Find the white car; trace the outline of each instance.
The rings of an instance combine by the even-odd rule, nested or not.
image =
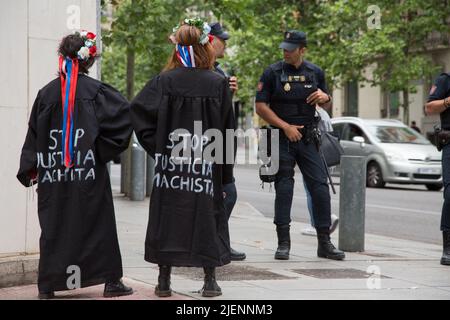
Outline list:
[[[353,117],[332,118],[333,129],[339,135],[341,144],[346,155],[367,156],[367,187],[384,187],[386,183],[407,184],[424,184],[428,190],[437,191],[442,188],[441,152],[424,137],[398,120],[369,120]]]

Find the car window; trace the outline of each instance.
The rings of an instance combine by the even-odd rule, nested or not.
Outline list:
[[[363,137],[366,143],[368,143],[370,142],[367,136],[360,127],[354,124],[348,124],[348,132],[346,135],[346,136],[345,140],[352,141],[353,141],[353,138],[358,136]]]
[[[369,129],[380,143],[403,143],[426,144],[430,144],[430,142],[424,137],[415,131],[407,127],[387,126],[369,126]]]
[[[343,138],[343,135],[345,123],[334,123],[336,124],[332,124],[333,128],[333,132],[341,139]]]

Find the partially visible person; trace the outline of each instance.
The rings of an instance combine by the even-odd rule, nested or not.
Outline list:
[[[417,126],[416,121],[412,121],[411,124],[411,128],[416,131],[416,132],[421,133],[421,131],[419,127]]]
[[[441,130],[438,135],[439,143],[442,148],[442,168],[444,188],[444,202],[442,210],[440,230],[442,231],[443,237],[443,253],[440,261],[442,265],[450,265],[450,143],[449,145],[450,137],[450,73],[442,73],[437,79],[431,89],[427,104],[425,105],[425,109],[428,115],[435,114],[439,114],[440,116]]]
[[[313,207],[311,194],[307,187],[304,178],[303,183],[307,199],[307,205],[310,218],[310,227],[305,228],[300,232],[304,235],[313,236],[317,236],[316,226],[314,222]],[[322,107],[316,105],[316,109],[320,117],[320,121],[318,125],[321,132],[333,132],[333,129],[330,116]],[[332,234],[336,229],[338,225],[339,221],[338,217],[332,213],[331,215],[331,219],[330,234]]]
[[[220,66],[220,63],[216,60],[224,57],[226,46],[226,42],[229,38],[229,34],[225,31],[223,29],[221,24],[217,22],[211,24],[211,29],[210,33],[213,37],[212,45],[213,45],[215,52],[215,59],[214,70],[229,80],[229,84],[232,94],[236,93],[238,89],[238,83],[237,77],[233,76],[230,77]],[[223,186],[225,206],[228,216],[228,221],[230,218],[233,210],[237,199],[237,193],[234,176],[233,178],[233,182]],[[241,261],[246,259],[246,255],[244,252],[240,252],[230,247],[231,253],[231,261]]]
[[[206,133],[214,129],[226,137],[225,129],[234,129],[234,119],[229,84],[224,77],[213,71],[215,58],[214,50],[211,44],[210,27],[200,19],[186,19],[178,26],[171,40],[175,47],[168,63],[163,72],[149,81],[132,102],[131,110],[132,120],[138,140],[145,149],[155,160],[155,175],[150,204],[149,218],[145,243],[145,260],[159,265],[158,284],[155,289],[155,294],[160,297],[170,297],[172,292],[170,280],[172,267],[203,267],[205,276],[201,294],[205,297],[213,297],[223,294],[216,280],[216,267],[227,265],[230,261],[228,218],[224,205],[223,186],[233,182],[233,164],[224,164],[225,154],[223,159],[208,160],[206,152],[211,148],[212,138]],[[175,150],[181,140],[183,144],[183,158]],[[225,145],[218,145],[221,149],[226,151]]]
[[[87,75],[96,58],[95,34],[84,31],[63,37],[59,47],[59,77],[49,83],[39,91],[31,112],[28,131],[22,151],[17,179],[25,186],[38,185],[38,213],[41,230],[38,279],[39,299],[50,299],[55,297],[54,292],[72,289],[77,286],[84,287],[105,283],[103,297],[111,297],[129,295],[133,293],[132,289],[124,285],[121,280],[123,273],[115,220],[113,200],[107,163],[127,148],[132,131],[128,101],[114,88]],[[75,276],[73,284],[69,278],[72,274]]]

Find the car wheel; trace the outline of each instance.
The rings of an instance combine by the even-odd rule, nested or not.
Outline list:
[[[367,181],[366,183],[367,187],[378,188],[384,187],[385,186],[385,182],[383,179],[381,169],[379,165],[375,162],[370,162],[367,168],[367,175],[366,179]]]
[[[442,189],[443,185],[441,184],[425,184],[426,188],[430,191],[438,191]]]

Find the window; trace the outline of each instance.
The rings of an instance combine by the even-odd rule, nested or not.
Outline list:
[[[339,139],[343,139],[343,133],[345,124],[343,123],[337,123],[332,125],[333,127],[333,132],[337,135]]]
[[[391,92],[387,93],[385,92],[383,96],[383,103],[381,111],[381,118],[396,118],[399,116],[400,96],[400,92]]]
[[[352,141],[353,141],[353,138],[358,136],[363,137],[366,142],[368,142],[368,138],[367,137],[364,133],[362,129],[358,126],[353,124],[349,124],[348,127],[348,138],[345,140]]]

